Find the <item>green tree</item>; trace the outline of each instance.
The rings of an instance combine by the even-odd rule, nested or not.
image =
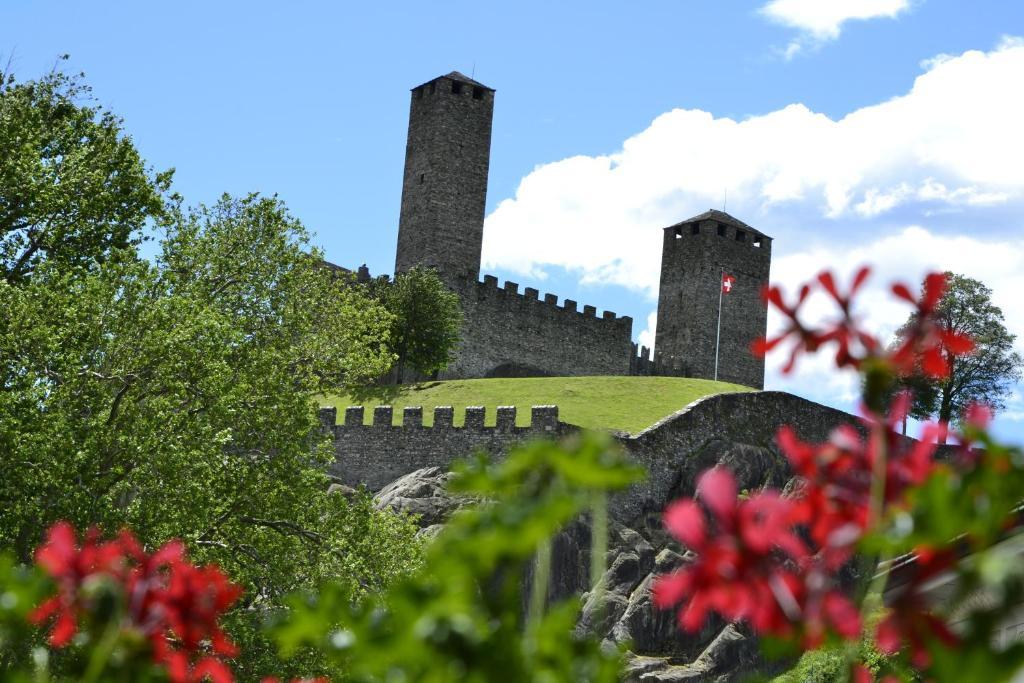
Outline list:
[[[114,250],[135,243],[146,220],[160,214],[163,204],[162,194],[169,188],[172,171],[154,174],[145,167],[131,139],[123,132],[121,119],[94,103],[81,76],[68,76],[56,70],[37,80],[18,83],[12,74],[0,72],[0,263],[0,277],[11,284],[29,279],[46,259],[81,267],[93,265]]]
[[[901,381],[902,386],[911,390],[914,396],[911,415],[919,419],[935,417],[944,422],[958,424],[965,409],[973,403],[985,403],[995,411],[1005,407],[1004,399],[1009,395],[1014,384],[1021,380],[1024,361],[1013,345],[1016,338],[1006,327],[1002,310],[991,302],[992,290],[978,280],[947,272],[948,288],[938,307],[936,319],[949,329],[971,336],[976,345],[974,352],[966,356],[945,355],[951,369],[947,379],[933,380],[919,371]],[[913,314],[896,333],[897,344],[915,322]]]
[[[0,465],[0,543],[26,561],[47,525],[64,518],[83,528],[95,524],[110,532],[129,525],[151,547],[171,538],[183,538],[199,562],[215,562],[246,587],[246,596],[231,618],[234,635],[249,646],[240,668],[254,677],[267,669],[254,622],[289,592],[330,577],[361,593],[376,591],[417,564],[415,529],[404,518],[374,510],[366,495],[351,502],[329,493],[325,468],[334,454],[318,435],[317,396],[340,385],[361,383],[388,370],[393,359],[387,347],[391,316],[361,289],[338,281],[319,266],[320,256],[309,251],[306,233],[277,200],[253,195],[187,211],[171,204],[161,224],[166,234],[155,262],[141,259],[134,249],[116,250],[89,271],[62,260],[41,261],[31,279],[18,286],[0,283]]]
[[[392,283],[382,278],[372,282],[371,289],[384,306],[394,316],[390,331],[391,347],[396,356],[396,374],[398,384],[406,380],[408,369],[429,377],[445,368],[451,360],[458,341],[462,322],[461,308],[458,296],[446,287],[433,269],[416,267],[397,275]]]

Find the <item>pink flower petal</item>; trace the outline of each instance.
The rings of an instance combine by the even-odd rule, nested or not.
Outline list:
[[[691,549],[697,549],[705,545],[706,535],[704,514],[696,502],[690,499],[683,499],[672,503],[666,508],[663,518],[665,526],[671,534]]]
[[[721,467],[714,467],[704,472],[699,478],[697,484],[697,491],[701,499],[715,515],[719,522],[731,519],[736,502],[737,490],[735,479],[730,471]]]

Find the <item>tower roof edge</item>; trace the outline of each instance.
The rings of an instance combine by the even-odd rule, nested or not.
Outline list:
[[[711,209],[702,213],[678,222],[664,228],[666,230],[679,227],[693,222],[707,220],[713,220],[724,223],[759,234],[772,240],[770,236],[723,211]]]
[[[444,78],[483,88],[494,93],[495,89],[485,85],[457,71],[453,71],[448,73],[431,79],[410,89],[415,90],[423,86],[441,79]]]

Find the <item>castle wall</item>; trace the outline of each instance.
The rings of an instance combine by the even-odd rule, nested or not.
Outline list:
[[[400,273],[418,265],[436,268],[443,280],[451,284],[459,277],[477,278],[480,266],[494,100],[494,91],[454,72],[446,76],[437,78],[412,90],[395,270]]]
[[[701,399],[634,436],[616,435],[629,457],[646,467],[648,479],[613,497],[610,509],[619,520],[635,519],[649,513],[660,514],[664,504],[681,485],[691,484],[699,472],[715,463],[722,443],[731,442],[776,450],[774,440],[778,427],[790,423],[805,440],[822,441],[837,425],[857,421],[852,415],[782,392],[755,392],[714,395]],[[466,426],[452,427],[452,408],[435,408],[434,427],[423,427],[419,408],[405,408],[404,426],[392,427],[392,409],[381,406],[374,410],[373,425],[363,425],[363,408],[347,408],[343,424],[336,424],[335,409],[322,409],[320,418],[333,437],[335,453],[331,473],[350,486],[364,485],[375,491],[403,475],[425,467],[446,467],[481,450],[502,458],[513,445],[532,438],[554,438],[574,432],[579,428],[558,421],[558,409],[554,406],[533,407],[531,427],[516,427],[514,408],[498,408],[497,427],[484,427],[484,408],[466,408]],[[771,462],[735,462],[736,474],[742,481],[744,469],[763,471],[778,468],[780,477],[786,474],[784,459],[777,455]]]
[[[418,469],[435,466],[448,467],[453,461],[483,451],[499,457],[515,444],[532,438],[557,438],[574,429],[558,421],[557,406],[533,406],[531,416],[531,424],[527,427],[516,427],[516,407],[498,407],[495,427],[485,427],[485,409],[481,407],[466,408],[464,426],[453,427],[454,410],[450,407],[435,407],[433,426],[423,427],[421,408],[404,408],[402,426],[392,426],[392,407],[378,406],[373,412],[371,425],[364,424],[364,409],[360,407],[347,407],[342,424],[336,424],[337,414],[334,408],[320,410],[320,420],[333,437],[336,457],[328,472],[350,486],[364,485],[371,490],[378,490],[395,479]]]
[[[756,357],[749,350],[754,340],[765,335],[767,326],[767,310],[760,298],[761,288],[768,283],[771,257],[771,239],[723,213],[711,211],[695,220],[664,229],[664,234],[655,349],[655,363],[660,373],[708,379],[715,378],[715,353],[719,298],[722,271],[736,278],[734,289],[721,297],[722,307],[718,379],[757,388],[764,388],[764,359]]]
[[[594,306],[584,306],[580,310],[575,301],[566,300],[559,306],[557,296],[547,293],[542,299],[537,289],[527,287],[522,294],[515,282],[507,282],[500,288],[496,277],[486,276],[483,282],[462,279],[456,288],[462,301],[464,321],[461,339],[454,362],[438,377],[444,379],[506,376],[555,376],[630,375],[632,318],[605,311],[599,317]]]

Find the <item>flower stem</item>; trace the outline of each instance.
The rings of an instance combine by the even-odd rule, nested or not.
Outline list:
[[[602,609],[608,540],[608,523],[607,496],[604,491],[598,491],[593,494],[591,520],[592,529],[591,548],[590,583],[593,603],[596,607],[595,617],[599,617]]]
[[[550,578],[551,564],[551,555],[552,547],[550,538],[545,538],[538,544],[532,580],[528,621],[530,628],[535,628],[543,616],[547,599]]]
[[[88,667],[82,678],[83,683],[92,683],[102,678],[107,663],[119,639],[121,627],[118,619],[114,618],[109,621],[101,639],[94,650],[90,658]]]

